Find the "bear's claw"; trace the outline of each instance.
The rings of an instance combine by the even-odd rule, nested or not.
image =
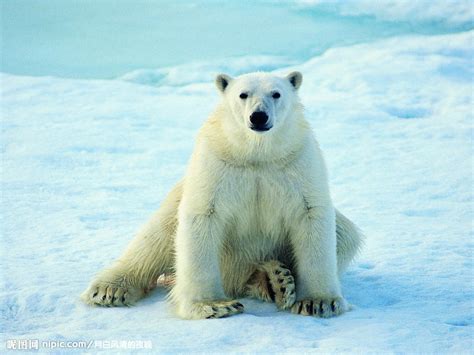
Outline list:
[[[201,308],[203,318],[209,319],[226,317],[241,313],[243,312],[244,306],[240,302],[236,301],[212,301],[214,302],[203,303],[197,304],[198,308]]]
[[[260,265],[251,277],[247,286],[247,296],[254,297],[269,302],[275,302],[278,308],[283,310],[288,309],[293,305],[296,299],[295,286],[295,281],[289,269],[283,264],[277,261],[273,260],[264,263]]]
[[[288,309],[294,304],[296,299],[295,286],[294,279],[289,269],[282,263],[277,263],[279,264],[273,266],[274,270],[268,274],[270,286],[274,293],[274,300],[278,308],[283,310]]]
[[[339,315],[345,312],[348,308],[345,300],[340,297],[335,298],[319,299],[308,299],[297,301],[291,308],[291,313],[297,314],[314,316],[324,318],[328,318]]]
[[[114,283],[94,282],[87,290],[82,293],[81,298],[86,304],[101,306],[129,306],[135,303],[145,294],[145,290],[135,289],[132,287],[120,286]]]

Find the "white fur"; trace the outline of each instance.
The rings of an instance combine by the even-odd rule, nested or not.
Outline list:
[[[87,303],[104,304],[93,297],[99,286],[110,283],[113,291],[101,291],[108,295],[122,289],[129,289],[131,294],[174,266],[177,281],[170,295],[179,316],[186,318],[202,318],[206,316],[205,306],[232,297],[242,296],[246,283],[258,263],[274,259],[282,261],[291,267],[295,276],[297,300],[343,300],[337,274],[350,262],[360,245],[360,234],[351,222],[334,209],[329,192],[326,168],[320,149],[304,116],[297,92],[302,80],[300,73],[292,73],[284,78],[265,73],[252,73],[233,79],[225,75],[218,76],[216,83],[222,95],[222,101],[201,129],[184,179],[178,184],[162,206],[156,217],[137,237],[116,265],[100,275],[82,296]],[[266,111],[270,131],[258,132],[251,130],[250,115],[256,111]],[[271,97],[276,91],[282,95],[277,99]],[[240,93],[249,94],[245,100],[239,97]],[[173,259],[171,249],[176,252]]]

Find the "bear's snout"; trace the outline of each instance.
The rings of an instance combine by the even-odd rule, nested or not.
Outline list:
[[[255,131],[267,131],[272,127],[267,125],[268,121],[268,116],[266,112],[262,111],[254,111],[250,116],[250,120],[251,124],[250,128]]]

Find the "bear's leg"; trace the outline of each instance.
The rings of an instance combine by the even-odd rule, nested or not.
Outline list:
[[[235,300],[230,300],[224,291],[220,269],[220,251],[225,235],[225,228],[226,222],[212,206],[203,214],[201,209],[197,214],[194,205],[184,197],[183,203],[180,207],[178,229],[176,235],[176,282],[171,292],[171,300],[176,307],[176,311],[179,316],[186,319],[220,318],[243,312],[243,305]]]
[[[255,298],[268,302],[275,302],[278,308],[283,310],[288,309],[293,305],[296,299],[295,286],[294,279],[289,269],[283,264],[276,260],[272,260],[260,264],[250,278],[246,286],[246,295]]]
[[[337,255],[336,220],[335,211],[331,206],[319,207],[307,207],[307,214],[290,234],[296,265],[296,272],[297,300],[291,309],[292,313],[317,316],[326,318],[342,314],[349,308],[341,293],[338,274]]]
[[[343,214],[336,210],[336,226],[337,248],[337,255],[338,273],[342,274],[354,258],[361,248],[363,241],[363,235],[355,225],[346,217]]]
[[[130,305],[146,295],[149,290],[155,286],[158,278],[162,273],[171,273],[174,263],[174,241],[177,225],[177,212],[182,193],[182,183],[180,182],[172,190],[162,204],[159,210],[131,242],[121,257],[112,265],[98,274],[81,296],[82,300],[90,305],[113,306],[121,306]]]

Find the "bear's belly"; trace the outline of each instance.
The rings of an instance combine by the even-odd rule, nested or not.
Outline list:
[[[240,296],[250,275],[254,269],[256,264],[269,260],[277,259],[283,262],[289,262],[291,251],[288,237],[292,224],[297,223],[304,208],[304,201],[296,184],[292,181],[282,172],[273,172],[265,174],[250,173],[242,174],[230,184],[232,190],[227,201],[228,222],[225,233],[225,239],[221,256],[221,268],[224,286],[227,294],[235,296]]]

